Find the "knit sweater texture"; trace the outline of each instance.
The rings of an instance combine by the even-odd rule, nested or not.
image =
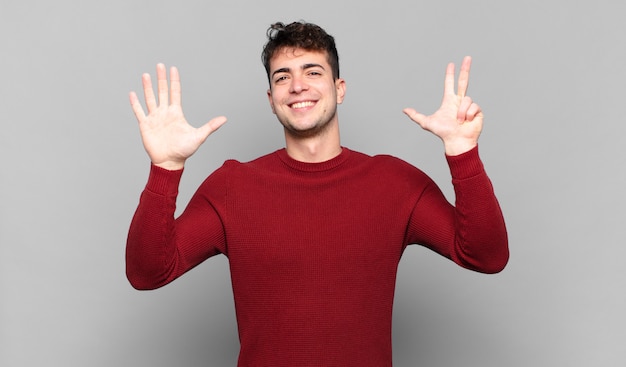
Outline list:
[[[211,256],[222,253],[229,259],[240,343],[239,366],[300,366],[384,367],[392,365],[391,326],[396,273],[402,253],[408,244],[421,244],[466,268],[485,273],[501,272],[508,259],[507,235],[502,213],[476,148],[459,156],[447,156],[456,197],[455,205],[450,204],[437,186],[424,172],[397,158],[381,155],[372,157],[343,147],[340,155],[323,163],[304,163],[291,159],[283,149],[246,163],[228,160],[203,182],[181,215],[175,219],[176,200],[182,171],[169,171],[153,166],[130,227],[127,246],[127,277],[137,289],[154,289],[169,283]]]

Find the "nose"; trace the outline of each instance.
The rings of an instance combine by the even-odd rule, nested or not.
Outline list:
[[[293,93],[299,94],[303,91],[308,89],[308,85],[303,77],[299,76],[293,76],[290,88],[290,92]]]

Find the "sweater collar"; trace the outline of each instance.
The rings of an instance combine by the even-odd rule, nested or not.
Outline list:
[[[351,152],[348,148],[342,147],[341,153],[337,156],[327,161],[316,163],[303,162],[294,159],[289,156],[285,148],[281,149],[276,152],[280,160],[287,166],[292,169],[304,172],[320,172],[334,169],[339,166],[347,160]]]

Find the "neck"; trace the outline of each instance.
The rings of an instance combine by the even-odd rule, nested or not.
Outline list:
[[[338,125],[333,123],[333,125],[316,135],[308,137],[303,137],[295,136],[285,129],[286,151],[290,157],[298,161],[309,163],[317,163],[327,161],[339,155],[342,150],[340,143]]]

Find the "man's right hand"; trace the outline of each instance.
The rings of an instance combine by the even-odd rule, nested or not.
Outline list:
[[[135,92],[130,92],[130,100],[131,106],[138,121],[143,144],[153,164],[169,170],[175,170],[182,169],[187,158],[194,154],[207,137],[224,124],[226,120],[225,116],[216,117],[199,128],[195,128],[186,121],[181,106],[181,86],[179,73],[176,67],[172,67],[170,71],[171,85],[169,89],[166,70],[164,64],[157,64],[157,76],[158,102],[156,99],[149,73],[143,74],[142,79],[146,106],[148,114],[145,113]]]

